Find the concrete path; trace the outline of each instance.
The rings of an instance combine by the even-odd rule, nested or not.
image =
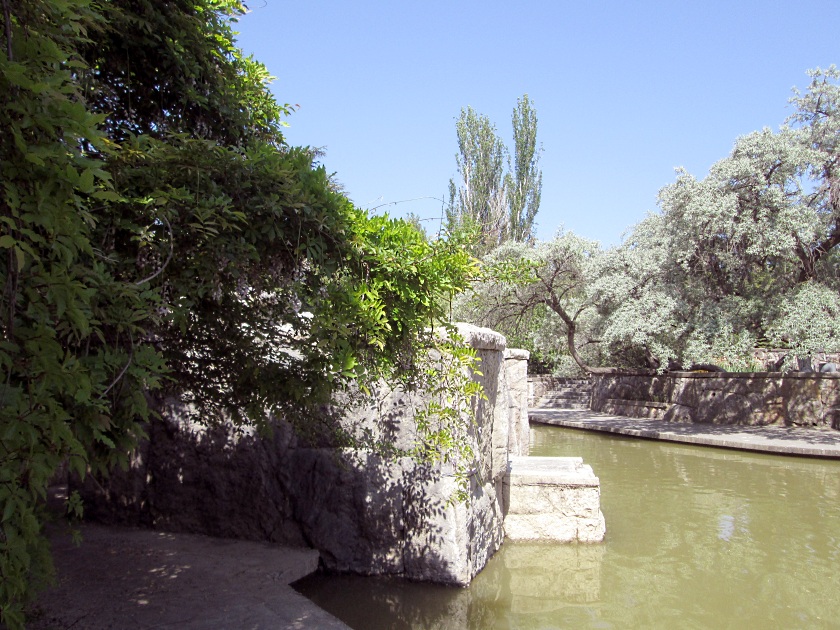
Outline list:
[[[529,421],[539,423],[588,430],[607,432],[636,437],[769,453],[830,458],[840,458],[840,430],[820,430],[774,426],[747,426],[675,423],[657,420],[608,415],[587,410],[532,408],[529,412]]]
[[[83,543],[78,547],[73,545],[66,531],[53,530],[51,537],[58,578],[57,585],[41,594],[28,628],[35,630],[176,629],[192,630],[243,629],[336,629],[347,630],[347,626],[292,589],[288,584],[314,571],[318,562],[318,551],[251,542],[128,528],[85,525],[81,528]]]

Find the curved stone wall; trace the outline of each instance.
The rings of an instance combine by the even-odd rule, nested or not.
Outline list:
[[[782,372],[730,373],[677,372],[660,375],[640,372],[592,375],[594,387],[591,409],[595,411],[635,417],[649,417],[678,422],[754,425],[777,425],[840,429],[840,373]]]

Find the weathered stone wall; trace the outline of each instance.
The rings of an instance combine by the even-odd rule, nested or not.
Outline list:
[[[827,374],[800,372],[784,373],[671,373],[660,375],[640,372],[593,375],[592,410],[628,416],[659,418],[667,421],[746,425],[777,425],[840,429],[840,374],[833,373]]]
[[[386,459],[367,450],[342,448],[302,440],[284,422],[277,422],[273,435],[262,436],[227,425],[208,428],[194,418],[189,409],[172,403],[163,409],[163,418],[149,424],[148,437],[135,454],[129,471],[103,482],[90,479],[81,484],[87,515],[101,520],[140,524],[166,530],[307,545],[318,549],[326,569],[367,574],[388,574],[435,582],[467,584],[501,545],[505,510],[503,490],[509,451],[527,454],[527,352],[506,351],[504,337],[490,330],[462,325],[459,331],[478,353],[486,400],[477,401],[475,435],[478,446],[469,479],[469,504],[449,501],[458,485],[452,468],[421,466],[410,458]],[[365,403],[343,410],[341,425],[372,433],[381,442],[407,448],[413,441],[413,409],[421,408],[427,399],[423,395],[384,388]]]

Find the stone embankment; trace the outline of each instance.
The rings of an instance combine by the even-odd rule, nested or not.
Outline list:
[[[133,455],[129,470],[104,480],[70,481],[86,500],[86,516],[109,524],[140,525],[146,529],[84,525],[85,545],[72,548],[66,534],[53,538],[59,584],[39,598],[36,627],[139,628],[174,626],[192,629],[223,627],[345,627],[286,586],[319,565],[332,571],[401,576],[435,582],[467,584],[505,539],[598,542],[605,536],[598,477],[578,458],[529,458],[527,352],[506,348],[505,338],[491,330],[462,326],[460,332],[478,353],[485,399],[475,401],[475,456],[469,481],[470,503],[452,502],[456,479],[450,468],[423,466],[408,458],[386,459],[370,451],[310,443],[297,436],[286,423],[277,422],[273,434],[262,436],[227,425],[207,427],[184,405],[168,404],[147,429],[148,438]],[[375,432],[375,439],[405,449],[414,435],[413,410],[423,407],[427,394],[383,389],[376,398],[343,410],[343,427]],[[573,545],[549,578],[561,593],[581,592],[584,602],[598,598],[590,589],[599,563],[580,565],[594,547]],[[508,557],[511,594],[530,602],[527,589],[533,574],[526,559],[545,548],[519,546]]]
[[[728,373],[678,372],[659,375],[642,372],[593,375],[592,410],[614,415],[651,418],[673,422],[732,425],[772,425],[829,429],[840,429],[840,374],[804,372],[778,373],[767,372],[745,373]]]
[[[529,384],[531,390],[543,391],[542,399],[529,413],[531,422],[642,438],[777,454],[840,459],[840,435],[837,412],[840,399],[840,373],[671,373],[660,375],[644,372],[617,372],[593,376],[592,410],[572,409],[550,394],[550,387],[557,385],[545,377],[535,377]]]
[[[406,457],[386,458],[366,449],[333,447],[325,436],[315,444],[296,435],[287,424],[278,421],[273,435],[265,437],[235,429],[232,425],[207,427],[185,407],[170,403],[148,427],[148,440],[139,448],[128,471],[105,480],[80,484],[88,514],[103,522],[141,525],[158,529],[311,547],[319,550],[322,565],[329,571],[392,575],[443,583],[467,584],[502,544],[507,507],[504,487],[510,455],[527,455],[529,442],[527,407],[527,351],[507,349],[505,337],[490,330],[464,325],[459,331],[481,359],[479,379],[487,398],[475,401],[474,461],[468,462],[469,503],[452,501],[458,482],[451,466],[427,466]],[[374,396],[343,411],[338,421],[347,430],[370,434],[378,443],[409,449],[415,440],[414,410],[424,408],[431,394],[382,388]]]

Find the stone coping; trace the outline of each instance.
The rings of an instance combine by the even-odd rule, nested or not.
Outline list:
[[[599,486],[600,482],[589,465],[584,465],[581,457],[547,457],[525,456],[511,456],[508,462],[508,476],[510,485],[595,486]]]
[[[809,372],[705,372],[671,371],[660,374],[654,371],[635,370],[617,370],[595,374],[592,376],[611,378],[625,376],[640,376],[654,378],[693,378],[698,379],[729,378],[748,379],[752,378],[797,379],[840,379],[840,372],[831,373]]]
[[[618,405],[634,407],[646,407],[658,409],[666,409],[671,405],[668,403],[648,401],[613,398],[608,398],[606,402]]]
[[[504,351],[504,359],[521,360],[528,360],[530,357],[530,352],[526,350],[522,349],[514,348],[506,348]]]

